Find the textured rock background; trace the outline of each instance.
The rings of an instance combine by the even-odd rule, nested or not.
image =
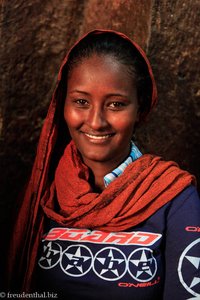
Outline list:
[[[199,143],[200,133],[199,129],[200,109],[199,69],[200,61],[200,34],[198,28],[200,21],[199,9],[200,5],[198,0],[176,0],[172,1],[162,0],[41,0],[4,0],[1,5],[1,61],[0,112],[0,181],[1,185],[0,202],[0,213],[1,229],[9,220],[18,194],[27,179],[30,172],[42,123],[45,116],[55,83],[60,63],[66,51],[80,35],[94,28],[109,28],[121,31],[133,38],[148,51],[148,55],[153,67],[158,86],[159,96],[159,104],[146,126],[139,129],[137,136],[138,142],[144,149],[163,156],[167,159],[176,160],[180,165],[200,178],[200,147]]]
[[[163,156],[168,159],[172,159],[176,161],[183,167],[196,175],[200,180],[200,86],[199,74],[200,52],[200,34],[199,30],[200,14],[200,5],[199,1],[191,0],[184,1],[180,0],[172,1],[165,1],[155,0],[152,11],[152,17],[151,36],[148,47],[148,54],[151,60],[158,87],[159,103],[156,110],[146,128],[141,128],[141,143],[152,152]]]

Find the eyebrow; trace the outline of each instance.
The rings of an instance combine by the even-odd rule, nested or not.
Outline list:
[[[73,90],[68,93],[70,94],[75,93],[79,93],[83,94],[90,95],[90,94],[84,91],[78,90]]]
[[[127,98],[128,96],[126,94],[116,93],[110,93],[105,95],[108,97],[118,97],[116,96],[120,97],[124,97]],[[90,93],[83,91],[79,90],[75,89],[77,90],[73,90],[68,93],[70,94],[77,93],[84,94],[90,96]]]

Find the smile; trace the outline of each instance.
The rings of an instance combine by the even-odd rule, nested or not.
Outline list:
[[[99,135],[94,135],[86,133],[84,133],[85,135],[91,139],[96,140],[105,140],[111,137],[112,135],[113,137],[113,134]]]

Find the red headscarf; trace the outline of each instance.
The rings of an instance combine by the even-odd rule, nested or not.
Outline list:
[[[31,177],[17,219],[11,244],[8,273],[10,282],[9,289],[18,280],[17,286],[23,291],[28,291],[31,285],[37,256],[38,248],[42,235],[45,215],[66,226],[93,228],[110,231],[116,231],[125,230],[141,222],[147,218],[163,205],[171,200],[195,179],[186,172],[179,169],[174,162],[163,162],[160,158],[149,155],[145,155],[126,168],[124,173],[106,188],[101,194],[93,193],[88,181],[88,168],[84,166],[72,141],[68,146],[62,156],[63,150],[70,140],[64,124],[63,115],[65,84],[63,80],[63,69],[68,59],[68,54],[62,64],[58,77],[58,81],[41,134]],[[157,94],[155,82],[150,64],[144,52],[137,44],[121,33],[105,30],[95,30],[85,35],[100,35],[106,32],[113,32],[132,43],[146,63],[152,83],[152,93],[150,107],[154,106],[157,100]],[[55,206],[59,206],[60,210],[55,210]]]

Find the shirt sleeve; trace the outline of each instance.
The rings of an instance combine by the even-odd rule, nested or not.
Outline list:
[[[200,299],[200,200],[196,188],[192,186],[186,189],[173,200],[168,212],[166,228],[165,251],[165,267],[166,273],[165,275],[164,300],[171,300],[176,299],[180,300],[193,299]]]

